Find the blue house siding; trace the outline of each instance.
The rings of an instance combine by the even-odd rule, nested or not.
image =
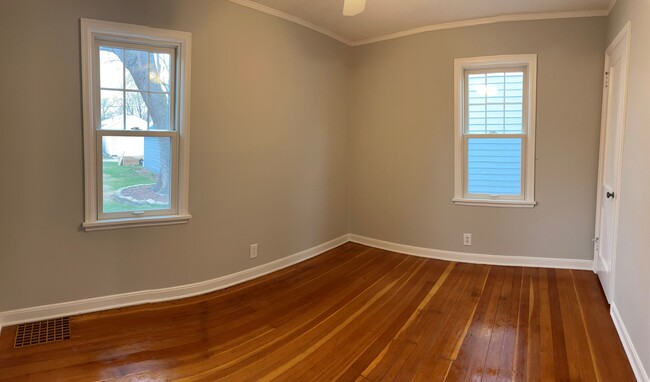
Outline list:
[[[473,194],[488,194],[517,195],[521,194],[521,170],[522,138],[469,138],[467,147],[468,153],[467,175],[468,193]]]
[[[159,139],[162,138],[152,137],[144,137],[144,167],[154,173],[159,174],[161,170],[161,156]]]

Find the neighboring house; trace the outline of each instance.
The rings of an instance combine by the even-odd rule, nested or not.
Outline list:
[[[143,163],[144,167],[154,173],[159,174],[161,170],[161,146],[159,142],[160,138],[152,137],[144,137],[144,159]],[[163,144],[167,143],[168,145],[168,140],[163,140]]]
[[[111,156],[116,156],[137,157],[142,158],[145,151],[143,137],[105,137],[102,143],[102,150],[104,154]],[[119,115],[106,120],[102,125],[102,130],[124,130],[124,124],[125,120],[123,115]],[[143,130],[147,130],[147,122],[136,116],[128,115],[126,118],[126,130],[138,129]]]
[[[157,138],[151,137],[105,137],[102,146],[103,153],[110,156],[143,158],[143,166],[154,173],[160,173],[161,166],[160,149],[160,145]],[[106,120],[102,126],[102,130],[122,130],[124,125],[124,115],[119,115]],[[128,115],[126,118],[126,129],[130,130],[134,129],[147,130],[148,128],[146,121],[136,116]]]

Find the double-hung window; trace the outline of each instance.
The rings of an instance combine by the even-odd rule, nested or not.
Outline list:
[[[470,205],[521,207],[534,207],[534,198],[536,55],[512,55],[459,59],[455,60],[455,193],[453,201],[457,204]]]
[[[92,20],[82,20],[82,70],[84,114],[85,230],[94,230],[137,226],[186,223],[190,217],[188,210],[189,128],[189,64],[191,35],[187,33]]]

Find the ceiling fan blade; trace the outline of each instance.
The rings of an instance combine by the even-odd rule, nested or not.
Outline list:
[[[343,15],[348,16],[354,16],[364,11],[365,7],[365,4],[366,0],[344,0]]]

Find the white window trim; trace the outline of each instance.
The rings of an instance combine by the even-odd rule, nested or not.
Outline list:
[[[453,202],[457,205],[465,205],[499,207],[519,207],[532,208],[537,204],[534,198],[535,166],[535,140],[536,98],[537,54],[523,54],[521,55],[505,55],[455,59],[454,64],[454,164],[454,195]],[[524,149],[522,168],[523,172],[523,198],[514,199],[496,198],[485,197],[487,198],[466,197],[465,192],[465,159],[463,151],[463,140],[465,125],[464,106],[464,72],[470,70],[513,67],[526,66],[528,71],[526,86],[528,87],[528,96],[526,100],[527,113],[526,118],[527,125],[526,142]]]
[[[84,145],[84,167],[85,207],[83,227],[88,231],[134,227],[187,223],[191,217],[189,213],[189,155],[190,121],[191,33],[153,28],[142,26],[86,19],[81,19],[81,55]],[[177,67],[178,83],[176,87],[178,100],[177,117],[180,141],[178,147],[177,198],[177,210],[175,215],[136,217],[99,220],[98,202],[96,146],[96,129],[94,120],[96,96],[93,87],[93,80],[96,69],[93,64],[94,42],[97,35],[124,41],[176,44],[178,48],[178,63]]]

